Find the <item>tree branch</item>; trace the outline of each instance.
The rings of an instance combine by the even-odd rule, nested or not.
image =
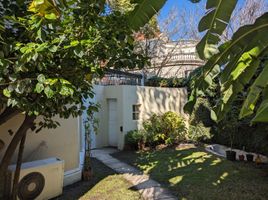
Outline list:
[[[18,184],[20,175],[20,173],[22,162],[24,147],[26,139],[26,133],[22,138],[22,140],[21,140],[19,149],[17,161],[15,174],[14,176],[12,192],[12,199],[15,200],[17,199],[18,188]]]
[[[8,166],[11,162],[12,157],[19,143],[26,134],[28,130],[29,129],[34,126],[34,121],[36,118],[36,116],[26,116],[22,124],[14,136],[7,149],[1,162],[0,167],[0,174],[6,174],[8,167]]]

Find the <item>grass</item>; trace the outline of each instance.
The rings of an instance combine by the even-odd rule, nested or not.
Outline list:
[[[120,152],[112,155],[115,157],[130,164],[139,168],[166,187],[170,189],[179,199],[190,200],[245,200],[268,200],[268,177],[263,175],[265,174],[264,170],[259,168],[252,164],[237,162],[231,162],[208,153],[203,150],[205,149],[201,148],[191,148],[181,149],[169,148],[155,151],[139,152]],[[268,172],[268,168],[266,165],[266,169]]]
[[[84,200],[122,200],[120,199],[137,200],[142,199],[140,194],[136,191],[129,189],[133,186],[120,175],[116,174],[114,171],[95,159],[92,159],[93,173],[93,177],[91,181],[85,182],[82,181],[70,186],[65,187],[64,190],[63,195],[53,200],[77,200],[75,199]]]

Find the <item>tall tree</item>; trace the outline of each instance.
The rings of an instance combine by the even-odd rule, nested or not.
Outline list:
[[[137,29],[139,25],[143,26],[144,21],[136,21],[131,16],[136,16],[137,10],[125,13],[117,12],[106,12],[106,0],[81,0],[77,1],[67,0],[33,0],[29,1],[15,0],[6,1],[0,0],[0,126],[18,114],[22,114],[24,119],[19,129],[13,135],[12,141],[8,146],[0,165],[0,173],[5,173],[18,144],[24,143],[27,131],[31,129],[37,132],[44,128],[55,128],[60,124],[52,119],[57,115],[63,118],[80,115],[86,109],[91,112],[97,109],[93,104],[87,108],[83,106],[83,100],[93,96],[92,85],[92,79],[101,76],[106,68],[121,68],[125,67],[132,68],[143,66],[146,60],[144,56],[133,51],[134,47],[133,28]],[[38,116],[40,122],[35,122]],[[131,20],[135,24],[128,24]]]

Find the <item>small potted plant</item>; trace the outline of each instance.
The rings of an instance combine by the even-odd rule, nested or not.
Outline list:
[[[259,154],[258,154],[255,159],[255,163],[258,165],[262,164],[262,160]]]
[[[82,177],[84,181],[88,181],[91,180],[93,172],[92,173],[92,169],[90,161],[90,156],[88,156],[86,155],[84,166],[82,174],[83,177]]]
[[[242,154],[240,154],[239,157],[239,161],[244,161],[245,160],[245,156]]]
[[[254,158],[254,155],[248,152],[247,152],[246,156],[246,160],[249,162],[253,162]],[[254,149],[255,149],[255,148],[254,147]]]
[[[85,137],[85,150],[84,165],[82,175],[82,177],[84,181],[90,181],[93,175],[91,159],[91,139],[90,134],[92,129],[95,132],[93,133],[97,133],[98,129],[99,122],[98,119],[95,118],[92,111],[90,109],[88,112],[88,117],[85,121],[84,119]],[[96,106],[98,106],[97,104]]]
[[[246,156],[248,162],[253,162],[254,156],[253,154],[247,153]]]
[[[86,120],[84,121],[85,133],[85,152],[84,165],[82,175],[83,180],[85,181],[89,181],[91,179],[92,175],[92,169],[91,165],[90,150],[91,148],[90,143],[91,145],[90,138],[90,124],[88,120]]]
[[[231,149],[226,151],[226,156],[227,160],[234,161],[236,160],[236,152],[232,150],[232,147]]]
[[[231,161],[235,161],[236,159],[236,152],[234,151],[233,150],[234,132],[235,131],[229,131],[230,147],[230,149],[228,150],[226,150],[226,159]]]
[[[230,142],[230,149],[226,150],[226,159],[231,161],[235,161],[236,159],[236,151],[233,151],[233,146],[235,134],[237,133],[238,122],[239,121],[233,120],[237,118],[231,116],[235,114],[236,113],[231,112],[229,117],[231,117],[231,120],[228,120],[227,118],[226,122],[228,122],[224,127],[225,130],[228,134]]]

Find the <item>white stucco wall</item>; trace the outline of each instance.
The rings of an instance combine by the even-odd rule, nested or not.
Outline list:
[[[184,88],[161,88],[151,87],[135,86],[120,85],[116,86],[95,86],[96,95],[96,102],[100,102],[101,108],[96,116],[100,119],[99,130],[96,136],[96,148],[105,146],[109,146],[108,114],[108,99],[117,99],[117,107],[118,119],[117,123],[118,141],[118,148],[122,149],[124,145],[124,136],[128,131],[138,129],[142,127],[142,121],[149,118],[153,113],[158,113],[156,114],[164,113],[168,111],[171,111],[179,113],[183,115],[183,107],[186,102],[187,98],[187,90]],[[132,106],[135,104],[141,104],[141,111],[139,120],[132,120]],[[121,126],[123,127],[123,131],[119,131]]]
[[[37,160],[45,159],[51,157],[57,157],[65,161],[65,171],[73,170],[79,167],[79,156],[80,148],[79,129],[78,125],[79,125],[77,117],[64,120],[65,119],[55,119],[62,125],[56,129],[43,129],[38,133],[28,131],[26,141],[24,154],[23,158],[23,162],[27,162]],[[0,159],[2,159],[4,153],[13,136],[9,136],[8,130],[11,129],[15,132],[19,127],[23,119],[23,115],[18,115],[11,120],[1,126],[0,127],[0,139],[5,142],[5,147],[0,153]],[[15,163],[16,159],[16,154],[13,158],[12,163]]]

